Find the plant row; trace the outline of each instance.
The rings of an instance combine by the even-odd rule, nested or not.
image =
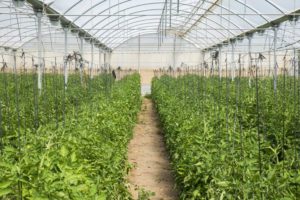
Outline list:
[[[13,80],[15,75],[3,74],[1,78],[8,78],[1,86],[1,94],[10,99],[1,98],[2,111],[1,126],[2,133],[1,137],[0,172],[0,199],[40,199],[93,199],[97,200],[112,199],[130,199],[125,178],[129,165],[126,160],[127,145],[132,135],[132,130],[140,104],[140,98],[139,75],[128,76],[120,81],[112,81],[111,76],[103,75],[87,81],[82,84],[78,75],[71,75],[67,89],[63,87],[63,77],[59,75],[47,75],[42,93],[36,90],[33,79],[34,75],[21,75],[16,78],[23,84],[16,84]],[[38,126],[34,123],[38,119]],[[16,93],[19,98],[15,98]]]
[[[233,80],[222,77],[202,77],[194,75],[188,75],[176,78],[165,76],[153,79],[152,93],[163,127],[167,146],[170,153],[172,165],[176,176],[177,184],[181,191],[181,199],[300,199],[300,193],[300,142],[300,125],[299,121],[300,107],[300,80],[295,77],[282,76],[278,78],[276,90],[274,86],[274,80],[270,78],[251,79],[238,77]]]

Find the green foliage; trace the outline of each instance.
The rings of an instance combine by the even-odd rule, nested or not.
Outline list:
[[[299,123],[300,109],[298,92],[300,83],[297,78],[294,83],[293,77],[278,77],[278,89],[275,97],[271,79],[265,78],[258,79],[257,90],[254,79],[250,88],[248,78],[236,78],[234,82],[229,79],[214,77],[209,78],[190,75],[181,77],[175,78],[165,76],[153,79],[152,90],[152,96],[157,106],[164,130],[167,146],[171,155],[172,165],[176,175],[177,184],[181,190],[181,199],[300,199],[300,165],[299,160],[300,150]]]
[[[4,132],[1,138],[2,146],[0,157],[0,199],[6,200],[15,199],[22,195],[23,199],[37,200],[48,199],[76,199],[80,200],[85,199],[101,200],[110,199],[131,199],[125,178],[128,166],[126,155],[127,151],[127,145],[132,136],[132,130],[136,120],[136,115],[140,108],[140,88],[138,75],[127,76],[123,80],[115,82],[107,75],[96,77],[87,84],[81,85],[79,76],[75,75],[71,76],[69,84],[65,94],[61,84],[63,80],[61,75],[47,75],[43,94],[37,97],[39,101],[39,126],[35,129],[34,98],[34,92],[28,92],[34,85],[30,75],[20,75],[19,80],[23,79],[22,85],[17,85],[7,80],[8,87],[1,85],[1,94],[7,93],[8,102],[1,100],[2,108],[2,128]],[[19,109],[20,121],[17,120],[16,101],[13,101],[15,87],[19,87]],[[0,74],[8,79],[10,74]],[[20,133],[18,134],[18,122],[20,122]],[[53,86],[57,83],[57,88]]]
[[[155,193],[144,189],[145,188],[140,188],[138,192],[138,200],[149,200],[152,198],[149,198],[155,196]]]

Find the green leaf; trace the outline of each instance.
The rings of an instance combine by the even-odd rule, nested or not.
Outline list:
[[[8,188],[4,189],[0,189],[0,197],[1,197],[8,194],[12,193],[12,189]]]
[[[97,200],[106,200],[106,196],[107,197],[105,193],[101,193],[96,199]]]
[[[10,186],[12,182],[10,181],[3,181],[5,182],[0,182],[0,189],[4,189]]]
[[[74,151],[71,155],[71,162],[76,162],[77,160],[76,153]]]
[[[193,197],[200,197],[200,193],[199,190],[194,190],[193,193]]]
[[[67,148],[64,146],[62,146],[60,150],[60,155],[63,157],[67,157],[68,153],[69,153]]]
[[[228,187],[229,186],[229,182],[227,181],[220,181],[216,183],[218,185],[222,187]]]

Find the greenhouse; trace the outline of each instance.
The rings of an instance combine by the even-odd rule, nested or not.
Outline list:
[[[0,0],[0,200],[221,200],[230,199],[257,200],[300,200],[300,0]]]

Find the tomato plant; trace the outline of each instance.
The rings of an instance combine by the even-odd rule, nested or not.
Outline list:
[[[216,77],[201,77],[194,75],[187,75],[176,78],[165,76],[154,79],[152,85],[152,95],[157,106],[164,132],[178,186],[181,190],[181,199],[300,199],[300,193],[299,158],[300,152],[299,139],[299,103],[298,88],[300,84],[298,78],[295,83],[293,77],[279,77],[277,95],[274,97],[274,91],[271,85],[272,78],[259,78],[256,85],[249,87],[248,78],[239,77],[234,80]]]
[[[22,77],[22,84],[17,85],[12,82],[13,75],[7,74],[1,74],[2,80],[6,79],[1,86],[1,92],[7,99],[1,97],[2,115],[1,128],[3,132],[1,139],[0,170],[0,198],[5,200],[18,198],[29,199],[95,199],[99,200],[110,199],[132,199],[127,189],[127,183],[125,177],[129,166],[127,162],[127,145],[132,136],[132,130],[136,120],[136,115],[140,108],[140,81],[138,75],[127,76],[120,81],[114,81],[107,75],[96,77],[87,84],[81,85],[77,75],[71,76],[68,87],[65,91],[63,87],[63,77],[59,75],[46,75],[45,89],[41,95],[36,94],[31,75],[20,75],[19,81]],[[19,101],[14,101],[14,95],[17,87],[18,89]],[[20,108],[18,113],[15,108],[17,104]],[[38,115],[34,108],[38,105]],[[38,119],[38,126],[34,123]]]

